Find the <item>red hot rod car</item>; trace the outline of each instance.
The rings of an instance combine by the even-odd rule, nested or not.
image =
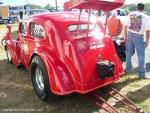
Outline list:
[[[55,13],[44,14],[33,16],[26,20],[22,20],[19,24],[18,33],[18,37],[15,39],[12,38],[11,31],[11,27],[12,26],[8,25],[8,31],[5,37],[6,43],[5,48],[9,61],[16,65],[23,65],[26,69],[30,70],[31,80],[36,93],[42,100],[46,100],[49,97],[56,95],[63,95],[70,94],[76,92],[83,94],[87,93],[94,90],[112,83],[118,80],[123,72],[122,64],[117,55],[114,46],[112,39],[105,33],[105,29],[99,21],[95,23],[89,20],[88,14],[82,14],[79,18],[79,13],[75,12],[53,12]],[[102,9],[106,10],[106,6],[102,8],[101,5],[109,5],[108,0],[106,1],[97,1],[102,4],[96,4],[96,9],[99,5]],[[118,2],[119,6],[116,2],[110,2],[112,7],[108,6],[107,8],[116,8],[122,5],[124,3]],[[96,18],[91,16],[90,16],[90,18]]]

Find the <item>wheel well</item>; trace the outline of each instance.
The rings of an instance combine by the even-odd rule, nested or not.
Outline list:
[[[6,44],[4,48],[5,50],[6,52],[7,46]]]
[[[47,67],[44,61],[41,56],[36,53],[35,53],[31,56],[30,61],[30,66],[31,66],[32,59],[37,56],[41,58],[41,59],[44,63],[47,70],[48,71]],[[30,67],[30,68],[31,68],[32,67]]]
[[[34,53],[31,57],[30,62],[31,65],[32,60],[35,56],[39,56],[40,57],[38,54]]]

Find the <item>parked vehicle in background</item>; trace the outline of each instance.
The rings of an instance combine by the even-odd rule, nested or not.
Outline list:
[[[13,12],[9,10],[9,16],[11,19],[12,23],[16,21],[17,21],[17,16],[18,14]]]
[[[28,13],[27,15],[30,16],[40,14],[49,13],[50,11],[46,9],[31,9]]]
[[[21,21],[23,19],[27,19],[31,16],[38,15],[40,14],[49,13],[50,11],[46,9],[30,9],[27,13],[22,15],[22,19],[20,18],[20,14],[17,15],[17,21]]]
[[[7,5],[0,5],[0,23],[8,23],[10,19],[9,16],[9,6]]]
[[[4,24],[13,23],[17,20],[17,14],[9,10],[9,6],[7,5],[0,5],[0,23]]]

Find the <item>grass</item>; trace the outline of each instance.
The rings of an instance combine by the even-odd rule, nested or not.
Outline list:
[[[18,35],[18,31],[16,30],[12,32],[12,36],[15,40],[16,39]]]
[[[7,63],[5,53],[2,47],[0,49],[0,95],[3,94],[2,93],[6,95],[0,96],[0,109],[0,113],[11,113],[2,110],[9,109],[24,109],[29,110],[33,109],[36,111],[25,111],[22,113],[106,113],[98,107],[93,105],[85,99],[84,99],[82,95],[76,94],[66,96],[59,100],[53,103],[47,102],[49,103],[42,102],[36,95],[32,87],[30,78],[29,73],[29,72],[24,69],[23,68],[19,69],[14,65],[10,64]],[[112,85],[110,85],[114,87],[117,89],[123,94],[125,95],[143,109],[147,112],[150,113],[150,80],[141,80],[137,78],[137,59],[136,54],[133,58],[133,65],[134,69],[132,73],[128,76],[127,75],[123,75],[120,80]],[[125,110],[123,106],[119,106],[122,105],[118,102],[117,102],[115,107],[122,113],[131,113],[127,110]],[[147,62],[147,67],[148,75],[150,75],[150,61],[148,57],[149,55],[150,57],[150,52],[147,51],[147,58],[146,56]],[[1,34],[0,32],[0,40],[6,31],[6,29],[4,29],[4,26],[0,26],[0,31],[5,31]],[[111,98],[108,98],[104,97],[110,102],[111,102],[115,101]],[[16,31],[13,36],[16,37],[17,33]],[[15,113],[20,113],[19,111],[15,111]],[[150,46],[146,49],[150,50]],[[101,92],[101,89],[99,89],[98,92]],[[110,86],[106,87],[104,88],[109,88]]]

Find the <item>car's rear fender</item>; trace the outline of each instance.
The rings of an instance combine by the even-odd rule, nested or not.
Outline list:
[[[41,50],[37,50],[39,51],[35,51],[31,56],[31,60],[29,61],[33,61],[32,60],[35,56],[39,56],[43,61],[47,69],[48,73],[48,75],[50,83],[51,91],[56,94],[58,95],[62,95],[70,93],[69,92],[74,90],[74,83],[67,68],[66,67],[63,62],[62,62],[58,59],[57,58],[57,57],[51,54]]]

